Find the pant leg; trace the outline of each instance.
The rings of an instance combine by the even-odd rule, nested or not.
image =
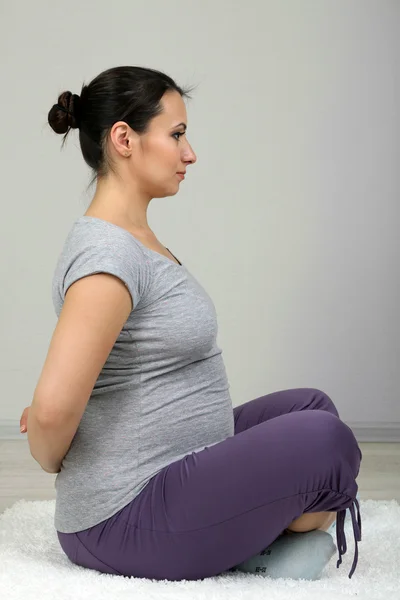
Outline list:
[[[262,396],[239,406],[234,409],[235,434],[266,420],[272,419],[283,414],[301,410],[323,410],[339,417],[337,409],[330,398],[322,391],[312,388],[299,388],[295,389],[285,390]],[[357,564],[358,556],[357,542],[361,540],[361,519],[357,497],[347,510],[341,510],[337,512],[336,534],[339,557],[337,567],[342,563],[342,556],[347,551],[344,525],[346,514],[349,513],[352,520],[355,545],[355,555],[349,578],[353,574]],[[362,451],[358,448],[360,462],[362,459]],[[356,519],[354,504],[358,511],[358,515]],[[313,510],[308,512],[319,512]]]
[[[296,388],[294,389],[282,390],[262,396],[238,406],[233,409],[235,426],[234,430],[235,434],[239,433],[253,426],[281,415],[304,410],[324,410],[340,418],[337,409],[330,397],[324,392],[315,388]]]
[[[108,520],[76,535],[83,549],[80,565],[106,572],[162,580],[200,579],[216,575],[227,570],[260,552],[277,538],[290,523],[305,512],[342,511],[353,505],[358,488],[356,483],[361,457],[356,440],[349,427],[328,410],[296,410],[270,418],[239,432],[219,443],[188,455],[159,472],[133,501]],[[246,412],[252,413],[253,405]]]

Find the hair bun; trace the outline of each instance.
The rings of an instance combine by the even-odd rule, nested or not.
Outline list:
[[[73,94],[69,91],[65,91],[58,97],[58,103],[53,105],[48,114],[48,120],[49,124],[56,133],[63,134],[67,132],[70,128],[74,129],[79,128],[80,122],[80,96],[76,94]]]

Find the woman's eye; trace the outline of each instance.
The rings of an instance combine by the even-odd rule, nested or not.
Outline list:
[[[178,136],[178,140],[180,136],[184,135],[184,133],[182,132],[177,132],[172,135],[174,136]]]

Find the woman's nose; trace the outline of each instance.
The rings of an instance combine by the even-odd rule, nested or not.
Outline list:
[[[197,158],[195,154],[193,153],[192,152],[191,157],[188,161],[190,164],[194,164],[197,160]]]
[[[197,157],[190,145],[189,143],[185,152],[184,161],[193,164],[197,161]]]

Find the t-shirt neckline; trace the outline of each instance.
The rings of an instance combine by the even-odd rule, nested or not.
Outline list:
[[[175,266],[181,268],[186,268],[182,263],[179,264],[170,259],[162,254],[156,251],[149,248],[139,240],[130,232],[126,229],[116,224],[101,218],[88,215],[83,215],[77,219],[77,221],[82,220],[94,220],[102,222],[119,229],[125,232],[130,236],[142,247],[147,251],[154,254]],[[171,251],[167,247],[166,249],[170,252]],[[171,252],[171,255],[175,257]]]

